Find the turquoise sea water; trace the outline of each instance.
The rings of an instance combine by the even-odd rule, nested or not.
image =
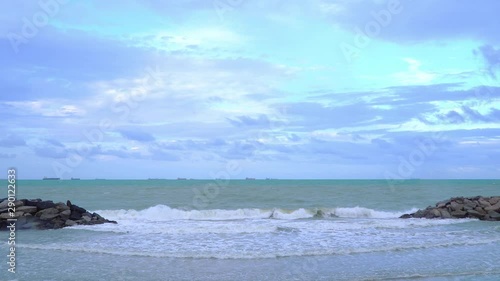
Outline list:
[[[21,280],[500,280],[500,224],[467,219],[455,220],[398,219],[400,215],[454,196],[500,195],[500,180],[409,180],[393,184],[380,180],[205,180],[91,180],[69,181],[18,181],[17,198],[39,198],[65,202],[68,198],[75,204],[99,213],[109,219],[118,221],[118,225],[80,226],[58,230],[17,232],[18,269],[15,276],[7,272],[6,261],[1,264],[0,280],[16,279]],[[7,255],[7,244],[3,243],[2,251]],[[7,241],[7,233],[1,233],[3,241]]]

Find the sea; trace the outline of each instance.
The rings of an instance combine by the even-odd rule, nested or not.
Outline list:
[[[459,196],[487,196],[500,195],[500,180],[407,180],[397,181],[375,180],[223,180],[172,180],[153,179],[149,180],[18,180],[16,197],[64,202],[69,199],[73,203],[119,223],[88,226],[77,226],[54,230],[16,230],[16,274],[7,271],[8,232],[1,232],[1,265],[0,280],[60,281],[65,280],[239,280],[496,280],[500,280],[500,223],[465,219],[432,220],[428,219],[399,219],[402,214],[416,211],[443,200]]]

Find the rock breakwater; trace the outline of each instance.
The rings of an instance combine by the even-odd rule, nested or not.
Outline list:
[[[443,219],[460,218],[476,218],[480,220],[493,221],[500,221],[500,196],[487,197],[477,196],[475,197],[456,197],[436,203],[434,207],[430,206],[423,210],[419,210],[414,213],[402,215],[400,218],[425,218],[432,219],[439,218]]]
[[[61,202],[55,203],[52,201],[44,201],[40,199],[26,199],[11,201],[4,199],[0,201],[0,230],[7,230],[7,227],[10,222],[9,219],[16,219],[16,229],[59,229],[67,226],[82,225],[90,225],[108,223],[115,223],[117,222],[108,220],[95,213],[91,213],[83,208],[73,204],[68,200],[66,204]]]

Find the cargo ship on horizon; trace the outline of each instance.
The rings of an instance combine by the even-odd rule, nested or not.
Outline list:
[[[43,177],[42,181],[43,180],[60,180],[60,178],[54,177]]]

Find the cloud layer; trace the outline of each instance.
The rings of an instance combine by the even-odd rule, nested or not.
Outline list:
[[[235,177],[312,178],[498,178],[500,150],[500,89],[498,82],[500,59],[498,2],[490,0],[480,2],[382,0],[364,1],[323,0],[307,1],[131,1],[47,1],[2,2],[0,16],[0,115],[1,119],[0,157],[3,168],[15,166],[28,178],[51,176],[93,178],[209,178],[229,163],[237,163],[242,172]]]

